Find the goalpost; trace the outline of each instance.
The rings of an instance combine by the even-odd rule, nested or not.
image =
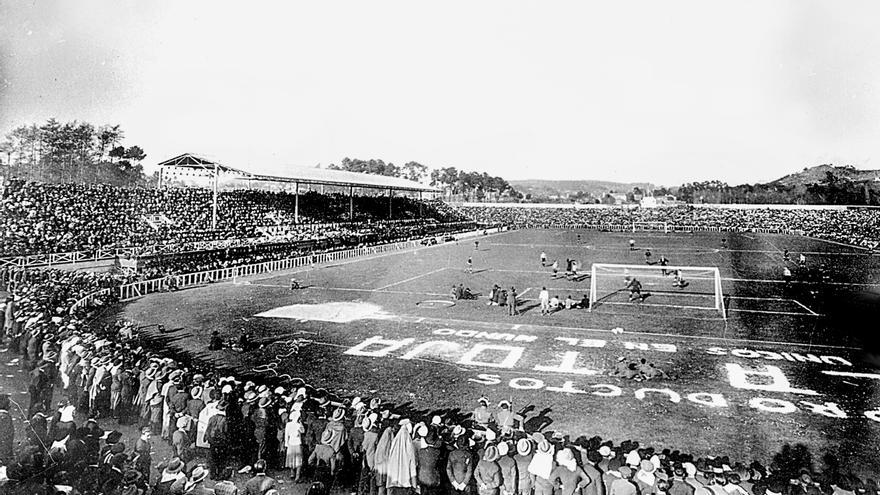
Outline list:
[[[641,293],[648,301],[647,306],[716,311],[726,321],[726,312],[723,297],[720,273],[717,267],[637,265],[594,263],[591,268],[591,280],[589,306],[590,311],[603,304],[620,305],[630,305],[627,284],[630,279],[636,278],[642,285]],[[684,283],[680,285],[674,285],[674,275],[678,270]]]

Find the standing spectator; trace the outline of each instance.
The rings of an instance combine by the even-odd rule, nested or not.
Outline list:
[[[455,441],[455,449],[450,453],[447,461],[446,470],[447,476],[453,488],[455,494],[460,495],[469,495],[474,469],[473,457],[471,453],[467,448],[468,444],[468,439],[464,436],[460,436]]]
[[[301,482],[301,473],[303,461],[302,436],[305,430],[301,421],[301,414],[299,409],[291,411],[284,429],[284,438],[283,443],[286,454],[284,467],[291,469],[291,477],[297,482]]]
[[[551,481],[559,481],[560,495],[573,495],[580,494],[582,489],[593,481],[586,474],[577,464],[570,448],[565,448],[556,453],[557,466],[551,474]]]
[[[518,477],[517,464],[515,460],[508,455],[509,451],[509,445],[505,440],[498,444],[497,448],[499,457],[497,463],[500,469],[502,478],[501,495],[516,495],[516,489]]]
[[[497,447],[490,445],[485,448],[483,457],[478,463],[474,472],[474,477],[476,481],[479,495],[498,495],[499,489],[502,483],[501,471],[497,463],[499,456]]]
[[[517,453],[514,457],[517,467],[518,478],[517,481],[517,493],[521,495],[527,495],[531,494],[534,483],[534,475],[530,473],[528,468],[533,458],[532,449],[532,442],[526,438],[522,438],[517,441]]]
[[[420,495],[440,495],[441,491],[442,474],[443,470],[442,465],[442,445],[435,431],[429,431],[424,440],[426,445],[418,450],[418,481],[420,489]]]
[[[229,438],[226,413],[226,406],[223,402],[217,405],[217,412],[209,421],[206,430],[205,439],[209,446],[208,466],[211,473],[220,473],[225,467],[230,449],[228,444]]]

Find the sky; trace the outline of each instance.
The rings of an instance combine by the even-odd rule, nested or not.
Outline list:
[[[671,1],[402,1],[156,2],[140,0],[0,0],[0,132],[52,118],[122,125],[128,145],[138,144],[147,152],[146,167],[184,152],[202,154],[247,171],[280,175],[294,166],[325,166],[347,157],[483,171],[509,179],[587,179],[649,182],[666,185],[714,179],[735,183],[766,181],[825,162],[880,169],[880,2],[873,0],[840,2],[803,0]]]

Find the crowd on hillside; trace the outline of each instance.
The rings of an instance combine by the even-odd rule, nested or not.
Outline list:
[[[331,489],[366,495],[440,494],[475,495],[878,495],[877,485],[827,461],[824,469],[816,470],[794,451],[780,456],[769,465],[726,457],[725,453],[699,457],[684,452],[643,446],[631,439],[618,442],[589,436],[589,432],[550,432],[539,415],[481,398],[470,415],[446,409],[430,412],[396,407],[376,397],[342,397],[299,380],[265,381],[218,372],[212,365],[175,360],[142,340],[133,324],[120,322],[101,327],[91,323],[112,300],[112,294],[99,299],[95,306],[71,309],[72,302],[94,289],[122,282],[119,275],[39,269],[20,274],[14,296],[3,302],[3,345],[8,346],[7,361],[15,357],[30,379],[25,403],[15,391],[0,393],[0,493],[55,494],[58,486],[67,493],[115,495],[172,494],[272,494],[298,482],[311,482],[310,495],[322,495]],[[151,457],[160,442],[172,453],[168,460]]]
[[[171,188],[159,189],[127,188],[98,184],[50,184],[12,179],[0,184],[0,256],[14,256],[172,243],[176,244],[200,241],[260,236],[259,227],[295,224],[295,197],[293,193],[256,190],[223,191],[219,194],[217,230],[212,230],[212,190],[196,188]],[[299,223],[329,223],[350,221],[348,195],[326,194],[311,191],[299,195]],[[392,219],[423,219],[427,221],[442,222],[462,220],[450,209],[439,210],[434,202],[420,202],[409,197],[395,196],[392,203]],[[381,222],[389,219],[388,198],[379,196],[356,196],[354,200],[355,221],[363,223]],[[305,226],[301,231],[313,235],[314,231]]]
[[[683,206],[648,208],[528,208],[495,206],[459,207],[462,214],[479,222],[502,223],[526,228],[531,227],[540,228],[552,225],[585,225],[601,228],[614,225],[625,226],[638,222],[661,222],[684,227],[713,227],[733,231],[748,231],[754,229],[772,229],[782,231],[801,232],[805,235],[873,249],[880,245],[880,211],[871,209],[818,210],[808,209],[735,209]]]

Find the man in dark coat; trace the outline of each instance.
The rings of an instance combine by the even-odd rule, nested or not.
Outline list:
[[[209,452],[208,463],[209,471],[212,477],[216,476],[224,470],[227,461],[229,449],[229,436],[226,413],[226,404],[222,402],[217,406],[219,412],[211,417],[206,428],[205,437],[206,442],[210,445]]]
[[[441,486],[443,469],[443,452],[441,449],[441,443],[435,432],[431,430],[425,438],[426,447],[418,449],[417,456],[418,481],[421,495],[439,495],[443,491]]]

